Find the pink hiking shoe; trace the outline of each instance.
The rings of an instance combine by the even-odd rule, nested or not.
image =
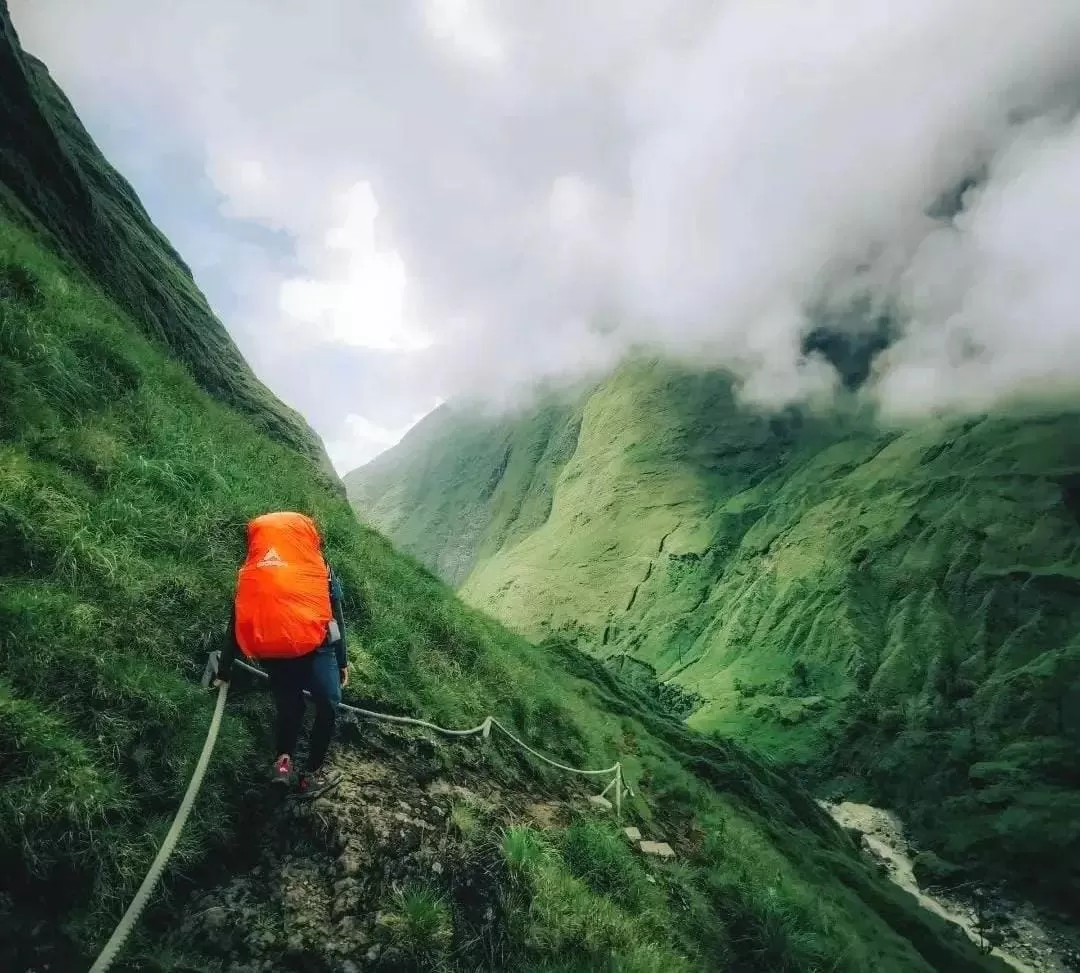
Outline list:
[[[273,768],[271,782],[274,786],[281,787],[286,790],[290,787],[292,779],[292,765],[291,758],[287,755],[281,755],[275,762]]]

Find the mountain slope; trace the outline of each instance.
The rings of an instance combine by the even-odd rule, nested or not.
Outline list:
[[[129,183],[103,157],[43,64],[20,48],[5,4],[0,13],[0,188],[7,217],[47,232],[55,245],[81,267],[106,294],[111,297],[151,340],[161,343],[207,391],[243,412],[265,432],[318,461],[328,478],[337,480],[322,444],[301,416],[276,399],[257,379],[195,285],[187,265],[151,221]]]
[[[1080,411],[925,422],[913,428],[884,430],[854,418],[760,417],[736,408],[727,378],[638,361],[626,366],[571,408],[582,417],[575,450],[557,472],[548,518],[498,544],[493,529],[475,544],[476,564],[459,588],[465,598],[529,636],[561,631],[603,658],[631,655],[704,700],[690,718],[690,725],[752,742],[816,778],[903,808],[918,835],[951,860],[1021,881],[1062,902],[1078,902],[1080,849],[1080,533],[1076,500]],[[467,467],[475,484],[514,464],[513,452],[497,466],[472,446],[485,440],[475,426],[462,436],[447,427],[436,455],[410,436],[384,459],[422,500]],[[363,516],[408,547],[395,523],[423,524],[426,538],[457,535],[453,508],[408,507],[391,495],[373,496],[363,468],[345,478]],[[529,506],[529,484],[498,482],[493,491],[526,492],[508,505]],[[413,546],[432,565],[438,559]]]
[[[345,481],[357,509],[395,537],[395,542],[455,586],[464,580],[477,562],[542,524],[549,514],[556,476],[575,449],[580,415],[561,401],[543,403],[528,415],[506,420],[495,420],[443,405],[419,423],[409,434],[409,452],[389,450]]]
[[[51,151],[0,181],[0,719],[0,965],[5,970],[86,968],[138,885],[176,809],[206,732],[212,708],[197,682],[206,654],[222,637],[247,519],[268,509],[301,508],[316,517],[345,590],[353,669],[350,701],[460,727],[494,712],[530,743],[573,765],[607,765],[620,755],[635,795],[624,810],[644,827],[665,828],[684,856],[655,889],[610,831],[580,830],[541,839],[516,833],[519,850],[495,876],[495,893],[517,911],[501,947],[512,968],[737,969],[913,971],[998,969],[957,932],[921,910],[860,860],[855,846],[789,777],[729,744],[707,741],[657,712],[593,661],[562,642],[533,646],[458,602],[449,588],[357,520],[317,461],[320,449],[264,389],[240,402],[242,387],[215,384],[225,333],[214,319],[189,317],[186,303],[154,304],[159,334],[138,310],[150,278],[188,279],[155,243],[157,233],[133,203],[122,239],[102,198],[69,217],[65,193],[110,170],[87,144],[60,165]],[[145,916],[117,969],[251,969],[236,953],[207,964],[199,930],[181,926],[192,896],[274,851],[267,832],[296,840],[291,852],[300,871],[314,872],[329,846],[312,846],[306,828],[259,806],[269,719],[266,695],[237,683],[208,780],[167,875],[165,897]],[[58,129],[41,114],[39,69],[29,73],[0,0],[4,160],[26,159],[27,140]],[[476,775],[522,792],[567,790],[559,773],[511,750],[492,748]],[[261,968],[326,969],[324,944],[290,940],[274,946]],[[372,730],[343,742],[337,757],[351,767],[387,758],[385,734]],[[431,773],[419,750],[395,743],[394,758],[405,777]],[[234,921],[272,923],[274,902],[266,889]],[[470,756],[445,746],[438,757],[441,774],[465,777]],[[107,256],[82,251],[84,233],[126,243]],[[470,914],[461,903],[441,914],[459,936],[470,931]],[[439,957],[447,969],[475,969],[476,952]],[[336,958],[362,968],[367,958],[358,953]]]

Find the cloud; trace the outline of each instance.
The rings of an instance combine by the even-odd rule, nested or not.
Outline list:
[[[408,422],[394,428],[386,428],[375,423],[363,416],[350,413],[345,418],[346,431],[342,438],[331,440],[326,443],[328,454],[337,469],[344,472],[355,469],[373,459],[381,453],[400,442],[407,432],[444,400],[435,399],[426,410],[416,413]]]
[[[483,62],[501,62],[505,55],[504,44],[494,28],[480,0],[426,0],[423,6],[425,19],[434,39],[449,46],[455,52],[468,59]]]
[[[901,339],[884,354],[874,392],[888,414],[903,418],[929,410],[984,410],[997,404],[1051,397],[1075,396],[1080,386],[1080,305],[1075,284],[1080,277],[1080,120],[1057,123],[1045,119],[1028,125],[994,161],[986,184],[971,192],[953,224],[935,230],[924,238],[901,282],[901,293],[910,316]]]
[[[407,323],[405,302],[406,276],[404,265],[398,252],[380,247],[375,233],[378,207],[368,183],[358,183],[341,195],[338,225],[312,237],[300,236],[297,246],[309,275],[290,277],[280,284],[277,304],[284,318],[300,327],[312,326],[328,341],[366,348],[406,351],[429,347],[430,338]]]
[[[1080,19],[1062,3],[1042,3],[1022,14],[1013,4],[929,1],[904,4],[901,18],[893,2],[809,3],[789,8],[782,17],[768,4],[728,4],[693,48],[679,57],[664,57],[637,84],[631,104],[637,130],[631,157],[632,185],[627,234],[626,321],[641,313],[636,335],[698,358],[704,352],[740,371],[756,401],[783,400],[821,389],[821,363],[801,360],[800,339],[811,327],[803,308],[822,291],[849,283],[854,268],[878,251],[877,264],[895,265],[930,228],[925,212],[936,197],[1009,138],[1009,114],[1022,107],[1041,106],[1072,59],[1063,41],[1076,42]]]
[[[1074,128],[1060,109],[1077,99],[1080,6],[1067,0],[817,0],[785,5],[748,0],[625,0],[615,17],[607,1],[327,0],[279,4],[268,18],[263,0],[193,0],[167,7],[130,0],[11,0],[15,23],[28,47],[42,55],[83,114],[146,118],[201,155],[226,223],[266,228],[291,240],[291,254],[239,266],[228,324],[265,379],[335,443],[351,437],[350,414],[395,431],[434,399],[471,395],[506,404],[521,400],[529,384],[599,374],[637,346],[736,371],[746,400],[765,405],[829,395],[838,378],[824,358],[803,354],[809,306],[841,307],[854,296],[896,311],[898,342],[878,360],[869,395],[896,416],[1011,401],[1021,387],[1076,391],[1068,278],[1076,228],[1047,187],[1069,193]],[[935,201],[981,167],[989,174],[951,226],[927,217]]]

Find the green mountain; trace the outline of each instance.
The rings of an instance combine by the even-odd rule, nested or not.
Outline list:
[[[248,417],[261,431],[318,461],[328,477],[336,478],[323,446],[302,417],[279,401],[258,381],[194,283],[190,270],[162,233],[153,225],[129,183],[103,158],[61,90],[53,83],[44,64],[20,49],[10,19],[6,15],[0,19],[0,127],[5,136],[0,151],[0,189],[8,218],[47,234],[50,246],[76,264],[150,338],[185,366],[199,386]]]
[[[461,603],[449,587],[355,519],[307,427],[256,383],[184,268],[121,178],[106,164],[43,66],[23,52],[0,1],[0,755],[0,969],[85,970],[138,886],[177,808],[207,731],[212,705],[197,683],[207,652],[222,636],[247,519],[268,509],[301,508],[317,518],[345,590],[353,674],[347,697],[352,703],[469,727],[491,712],[530,744],[573,766],[606,766],[620,757],[630,786],[623,821],[671,839],[678,861],[648,863],[612,824],[580,819],[541,831],[522,823],[521,810],[567,788],[569,778],[509,745],[469,751],[358,728],[338,749],[350,782],[330,811],[273,812],[261,803],[269,717],[266,693],[237,679],[210,772],[160,891],[114,970],[406,969],[915,971],[1001,969],[959,933],[880,877],[792,777],[730,744],[705,739],[658,712],[650,700],[563,641],[532,645]],[[498,784],[514,817],[486,825],[467,804],[455,805],[436,847],[444,857],[405,890],[397,882],[423,842],[414,816],[447,814],[419,789],[434,778]],[[378,783],[392,768],[414,805],[352,809],[349,800],[390,801]],[[397,945],[380,956],[356,931],[376,928]],[[398,860],[390,836],[419,835]],[[317,925],[290,926],[300,913]]]
[[[929,421],[890,430],[854,415],[754,414],[737,406],[728,377],[636,361],[573,401],[497,421],[443,407],[387,454],[344,478],[354,503],[369,522],[456,585],[466,600],[532,639],[556,632],[622,669],[629,660],[653,669],[679,711],[695,729],[753,743],[826,792],[897,807],[923,843],[952,863],[1016,883],[1074,910],[1080,899],[1080,611],[1080,410]]]

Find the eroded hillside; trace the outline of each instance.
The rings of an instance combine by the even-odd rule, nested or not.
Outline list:
[[[499,427],[503,451],[492,450],[472,419],[461,436],[447,424],[434,451],[412,436],[378,462],[347,477],[363,515],[428,563],[439,566],[438,537],[462,538],[455,528],[458,504],[436,507],[423,498],[446,495],[474,512],[484,482],[488,528],[469,533],[474,567],[459,587],[464,597],[530,637],[560,631],[600,657],[632,656],[653,666],[658,676],[699,696],[690,725],[753,742],[775,756],[851,793],[902,808],[919,834],[949,860],[1020,880],[1059,902],[1077,901],[1080,836],[1080,527],[1076,500],[1080,411],[1063,411],[934,420],[891,430],[849,416],[757,415],[736,406],[727,377],[635,362],[566,409],[559,436],[574,437],[558,470],[543,469],[541,491],[515,469],[535,467],[546,446],[519,449],[511,420]],[[544,520],[500,524],[496,511],[545,509]],[[372,490],[391,463],[408,496]],[[519,429],[534,430],[533,417],[523,417]],[[410,523],[412,538],[394,525]]]

